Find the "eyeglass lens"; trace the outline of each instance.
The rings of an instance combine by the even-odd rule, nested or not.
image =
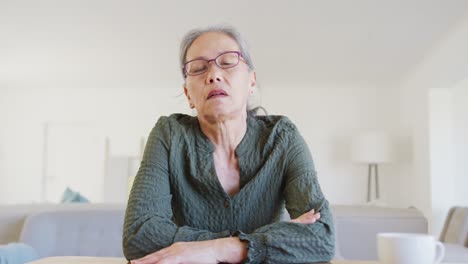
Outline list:
[[[236,66],[239,62],[239,54],[235,52],[228,52],[220,55],[214,59],[215,62],[217,66],[224,69],[229,68]],[[186,71],[188,75],[198,75],[203,73],[207,71],[209,66],[209,62],[213,60],[197,59],[186,64]]]

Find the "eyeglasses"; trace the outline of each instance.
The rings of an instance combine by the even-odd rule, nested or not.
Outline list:
[[[208,70],[209,64],[212,60],[220,68],[225,69],[234,67],[238,65],[241,57],[243,57],[239,51],[227,51],[220,54],[213,59],[208,60],[199,58],[200,59],[196,59],[186,62],[183,66],[183,70],[185,77],[190,76],[194,76],[199,75],[204,73]]]

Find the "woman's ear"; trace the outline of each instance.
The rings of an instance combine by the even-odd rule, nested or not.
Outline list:
[[[192,101],[187,88],[184,84],[184,93],[186,96],[189,103],[189,107],[192,109],[195,108],[195,107]]]
[[[251,96],[254,92],[256,88],[256,73],[254,70],[251,74],[250,90],[250,91]]]
[[[254,71],[252,72],[251,81],[251,87],[255,87],[256,85],[256,72]]]

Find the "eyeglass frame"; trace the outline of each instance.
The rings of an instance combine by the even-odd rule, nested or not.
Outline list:
[[[242,53],[239,51],[224,51],[216,56],[215,58],[207,60],[202,58],[198,58],[188,61],[184,63],[182,68],[185,75],[185,78],[187,78],[187,76],[197,76],[207,72],[208,70],[208,66],[207,69],[206,70],[198,74],[188,74],[188,72],[186,70],[186,65],[191,62],[198,60],[206,61],[209,67],[210,62],[214,61],[215,65],[220,68],[223,69],[227,69],[235,67],[239,64],[240,61],[242,61],[245,63],[246,63],[243,58]],[[238,60],[237,64],[227,67],[223,67],[219,65],[218,64],[216,61],[219,57],[228,53],[236,53],[238,56]]]

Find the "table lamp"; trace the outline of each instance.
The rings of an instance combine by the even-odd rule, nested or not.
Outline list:
[[[367,202],[371,202],[371,191],[372,171],[374,171],[375,181],[375,187],[376,199],[378,200],[380,195],[379,192],[378,164],[387,163],[391,162],[391,146],[389,137],[386,134],[378,132],[363,132],[352,138],[351,151],[351,157],[353,162],[368,164],[368,171]]]

